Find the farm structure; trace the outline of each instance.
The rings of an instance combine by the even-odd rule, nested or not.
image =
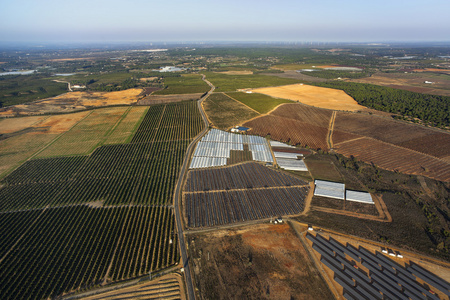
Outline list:
[[[289,142],[293,145],[307,146],[316,149],[328,150],[327,138],[332,111],[308,106],[298,103],[286,104],[281,105],[267,115],[261,116],[244,123],[243,125],[250,128],[249,133],[261,136],[269,136],[273,140],[284,142]]]
[[[338,199],[344,200],[345,198],[345,186],[343,183],[329,182],[330,181],[315,180],[315,189],[314,194],[315,196],[319,196]]]
[[[183,193],[185,217],[188,227],[206,227],[269,218],[273,216],[300,214],[304,208],[304,203],[309,191],[308,183],[295,177],[266,167],[254,162],[247,163],[214,169],[193,170],[189,171]]]
[[[308,171],[307,167],[302,159],[303,155],[297,151],[295,147],[279,142],[272,143],[271,141],[271,145],[275,145],[277,147],[276,150],[273,150],[273,153],[276,159],[276,162],[279,167],[286,170],[295,171]]]
[[[351,201],[365,203],[374,204],[372,197],[370,194],[371,193],[356,191],[346,190],[346,196],[345,194],[346,200]]]
[[[345,184],[341,183],[319,180],[315,180],[315,185],[314,196],[318,196],[337,199],[363,203],[374,204],[372,197],[370,193],[358,191],[351,191],[345,189]]]
[[[433,274],[419,266],[411,262],[405,267],[390,259],[378,251],[374,254],[370,251],[361,246],[357,248],[348,243],[344,245],[331,237],[328,240],[319,234],[314,235],[308,232],[306,236],[312,243],[312,247],[315,251],[320,254],[320,262],[334,273],[334,281],[340,285],[343,289],[343,296],[347,299],[432,299],[443,299],[436,294],[439,291],[440,296],[450,296],[450,284]],[[433,291],[428,287],[433,286]],[[415,278],[420,278],[420,281]]]
[[[232,151],[238,152],[246,150],[251,152],[252,160],[266,162],[273,162],[273,158],[268,143],[264,138],[257,136],[251,136],[235,134],[230,133],[216,129],[211,129],[201,140],[197,145],[190,165],[190,169],[203,168],[222,166],[229,164]]]

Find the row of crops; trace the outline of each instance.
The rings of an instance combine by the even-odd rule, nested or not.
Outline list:
[[[113,281],[144,275],[151,271],[163,268],[175,264],[179,258],[174,227],[173,209],[147,206],[138,207],[92,208],[85,206],[73,206],[71,207],[0,214],[1,255],[0,260],[0,293],[3,299],[39,299],[56,296],[66,292],[101,284],[104,280]]]
[[[178,240],[174,226],[174,212],[172,206],[173,193],[187,147],[195,136],[201,131],[203,124],[196,102],[182,102],[149,107],[129,143],[101,146],[89,155],[33,159],[25,163],[0,182],[0,293],[2,299],[38,299],[53,298],[69,292],[86,289],[103,284],[137,277],[174,265],[179,261]]]
[[[30,160],[17,169],[2,181],[3,187],[0,191],[0,211],[11,211],[88,202],[103,201],[105,205],[131,204],[166,204],[171,201],[173,191],[186,149],[193,137],[200,132],[202,124],[195,101],[179,104],[172,104],[150,107],[143,121],[129,144],[107,145],[97,148],[90,156],[70,157],[62,157]]]

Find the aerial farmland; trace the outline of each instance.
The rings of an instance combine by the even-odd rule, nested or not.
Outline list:
[[[29,67],[39,71],[25,75],[6,75],[0,81],[0,216],[0,293],[3,299],[90,299],[130,297],[180,299],[362,299],[368,295],[375,299],[448,299],[450,292],[450,230],[448,201],[450,194],[450,99],[445,96],[446,84],[433,86],[443,92],[404,88],[378,81],[380,75],[405,81],[404,68],[415,72],[414,79],[447,76],[448,60],[436,52],[431,60],[422,59],[392,62],[384,56],[386,49],[357,47],[321,49],[302,47],[231,48],[207,45],[203,47],[179,46],[161,49],[68,50],[51,53],[38,51],[28,58]],[[18,53],[5,51],[0,68],[13,68],[18,60]],[[65,82],[59,93],[54,80]]]

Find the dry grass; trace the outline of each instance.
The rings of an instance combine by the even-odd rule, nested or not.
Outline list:
[[[288,85],[276,87],[263,88],[253,89],[253,92],[260,93],[274,97],[287,99],[300,102],[309,105],[322,108],[337,110],[355,111],[364,110],[365,108],[357,103],[354,99],[349,96],[343,91],[334,89],[318,87],[300,84],[295,84],[293,85]]]
[[[234,75],[252,75],[253,73],[253,71],[245,70],[241,70],[243,71],[232,71],[218,72],[214,72],[219,74]]]
[[[46,133],[61,133],[65,132],[85,117],[89,112],[85,111],[71,114],[51,116],[47,118],[41,122],[35,124],[33,127],[47,127]]]
[[[0,134],[11,133],[19,131],[27,128],[39,123],[47,117],[39,116],[31,116],[33,117],[15,118],[11,118],[0,120]]]

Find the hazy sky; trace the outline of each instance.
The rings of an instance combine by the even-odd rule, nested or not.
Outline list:
[[[167,41],[351,41],[359,42],[374,41],[450,41],[450,0],[379,0],[375,1],[357,0],[232,0],[225,1],[205,0],[127,0],[80,0],[76,1],[46,0],[0,0],[0,41],[43,42],[54,42]]]

